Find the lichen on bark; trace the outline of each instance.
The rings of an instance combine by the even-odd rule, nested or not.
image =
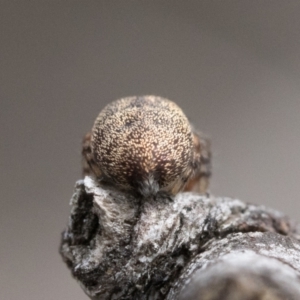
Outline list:
[[[143,199],[117,190],[107,186],[101,186],[91,177],[86,176],[84,180],[78,181],[71,202],[71,211],[68,225],[62,235],[60,250],[63,259],[90,299],[197,299],[214,300],[239,299],[243,300],[258,299],[300,299],[300,259],[299,226],[284,215],[268,208],[244,203],[240,200],[196,194],[191,192],[179,193],[173,198],[162,195],[159,199]]]

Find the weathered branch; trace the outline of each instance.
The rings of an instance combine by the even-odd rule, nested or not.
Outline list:
[[[91,299],[198,299],[213,300],[287,299],[300,299],[300,257],[299,226],[280,213],[261,206],[246,204],[238,200],[187,193],[180,193],[172,200],[163,196],[159,199],[151,199],[143,200],[107,187],[99,187],[91,177],[86,177],[84,181],[77,182],[76,189],[71,201],[72,208],[68,226],[63,234],[60,251],[64,260],[84,290]]]

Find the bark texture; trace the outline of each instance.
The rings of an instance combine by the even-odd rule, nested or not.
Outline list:
[[[262,206],[247,204],[235,199],[204,196],[193,193],[181,193],[172,199],[162,196],[157,199],[142,199],[120,192],[109,187],[100,187],[90,176],[77,182],[71,202],[71,211],[68,225],[62,236],[60,252],[65,262],[88,296],[92,299],[122,299],[213,300],[300,299],[300,244],[299,239],[300,227],[294,222],[280,213]]]

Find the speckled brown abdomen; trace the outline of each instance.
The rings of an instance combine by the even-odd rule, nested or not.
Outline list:
[[[91,173],[100,180],[110,183],[123,190],[135,191],[146,197],[162,192],[173,194],[183,190],[185,186],[190,190],[197,188],[199,192],[205,192],[207,185],[207,180],[210,175],[210,156],[209,145],[205,139],[201,138],[199,134],[193,131],[186,117],[180,108],[173,102],[157,96],[134,96],[115,101],[105,107],[98,116],[95,122],[91,133],[86,135],[83,145],[84,169],[85,174]],[[202,184],[205,177],[205,185]]]

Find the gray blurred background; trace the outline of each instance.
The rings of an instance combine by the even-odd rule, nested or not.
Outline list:
[[[68,220],[69,202],[75,181],[80,178],[80,145],[82,136],[90,129],[97,114],[108,102],[128,95],[154,94],[166,97],[178,103],[197,127],[211,137],[214,157],[214,168],[211,190],[213,194],[240,198],[245,201],[266,205],[285,212],[296,219],[300,219],[300,150],[300,98],[300,1],[265,0],[261,1],[173,1],[9,1],[0,1],[0,134],[1,138],[0,177],[1,186],[0,237],[0,299],[45,300],[57,299],[72,300],[87,299],[58,254],[60,235]]]

